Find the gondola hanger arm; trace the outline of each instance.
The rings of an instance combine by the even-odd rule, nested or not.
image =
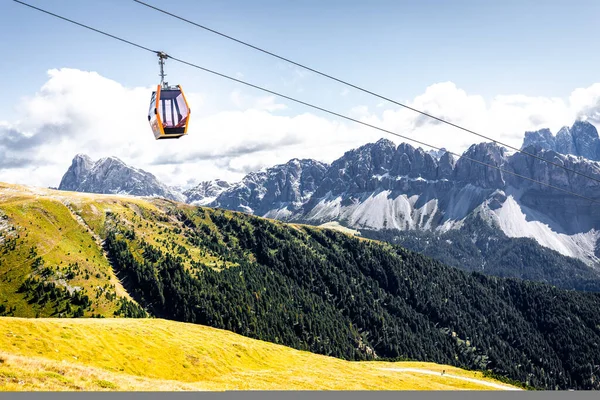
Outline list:
[[[168,83],[164,82],[164,78],[166,75],[164,71],[164,66],[165,60],[169,57],[166,53],[161,51],[157,51],[156,53],[159,59],[160,73],[159,75],[161,79],[160,83],[161,87],[166,88],[168,87]]]

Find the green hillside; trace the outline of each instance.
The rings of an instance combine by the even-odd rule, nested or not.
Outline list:
[[[0,279],[0,301],[7,316],[145,316],[145,310],[154,317],[223,328],[249,337],[348,360],[404,360],[427,361],[481,371],[538,388],[551,389],[600,389],[600,371],[594,368],[600,358],[600,295],[561,290],[547,285],[464,272],[396,246],[363,239],[327,229],[285,224],[234,212],[194,207],[167,201],[29,189],[10,185],[0,185],[0,209],[3,213]]]
[[[37,195],[24,188],[1,184],[0,190],[0,314],[26,317],[114,315],[129,298],[113,271],[103,251],[100,238],[73,209],[77,197],[59,198]],[[93,212],[100,212],[90,203],[87,209]]]

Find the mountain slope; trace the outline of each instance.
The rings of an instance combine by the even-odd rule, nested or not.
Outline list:
[[[199,227],[190,239],[215,243],[214,249],[226,260],[240,265],[215,272],[198,264],[193,272],[195,280],[186,279],[183,267],[175,256],[118,236],[108,235],[107,245],[118,269],[136,281],[136,286],[141,288],[136,297],[143,304],[152,305],[151,311],[158,316],[223,327],[254,337],[286,343],[320,353],[359,359],[377,357],[407,357],[478,368],[490,368],[507,376],[529,382],[537,387],[590,385],[586,378],[575,371],[584,359],[589,363],[598,355],[579,352],[574,338],[592,344],[599,340],[600,326],[597,314],[600,295],[565,292],[545,286],[465,274],[404,250],[349,238],[343,234],[306,228],[294,230],[258,219],[217,212],[184,213],[178,218],[192,228],[201,220],[210,220],[219,228],[211,233]],[[143,261],[137,261],[131,245],[143,248]],[[569,320],[563,318],[567,309],[573,312],[576,303],[580,311]],[[579,360],[571,364],[566,354]],[[558,332],[568,333],[568,339]],[[543,370],[552,372],[550,378]]]
[[[475,271],[498,277],[513,277],[538,282],[543,282],[563,288],[596,292],[600,292],[600,279],[597,272],[579,260],[566,257],[555,251],[542,247],[532,238],[510,238],[499,229],[495,229],[484,220],[481,215],[475,214],[467,218],[460,228],[439,233],[415,230],[403,231],[395,230],[361,231],[362,236],[397,244],[440,261],[447,265],[455,266],[468,271]]]
[[[485,377],[479,372],[469,372],[452,367],[427,363],[404,362],[392,363],[355,363],[295,350],[282,346],[247,338],[230,332],[202,326],[155,319],[93,319],[89,320],[0,318],[0,374],[0,390],[268,390],[451,390],[456,389],[495,390],[499,388],[514,389],[510,386]],[[403,372],[388,371],[384,368],[411,369]],[[429,370],[435,370],[435,376],[423,373]]]
[[[84,316],[121,314],[125,309],[136,306],[115,275],[101,246],[102,239],[79,215],[99,214],[104,206],[120,208],[119,205],[100,202],[83,204],[89,196],[52,191],[53,196],[43,195],[50,192],[10,185],[0,184],[0,238],[0,315],[17,315],[25,317],[46,316]]]

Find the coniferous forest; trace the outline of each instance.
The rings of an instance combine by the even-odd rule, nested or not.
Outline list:
[[[389,230],[372,231],[366,230],[361,231],[362,236],[399,245],[438,260],[445,264],[469,271],[475,271],[494,276],[512,277],[539,282],[544,282],[566,289],[600,292],[600,273],[580,260],[566,256],[540,245],[533,238],[510,238],[499,230],[491,227],[489,223],[476,216],[469,216],[461,228],[438,234],[426,231],[413,230],[409,231]]]
[[[432,259],[393,245],[352,237],[336,231],[284,224],[242,214],[201,208],[172,208],[170,214],[186,228],[175,232],[186,237],[187,246],[167,246],[167,250],[150,245],[129,226],[118,225],[106,236],[105,247],[115,269],[134,299],[153,316],[223,328],[251,337],[349,360],[422,360],[485,371],[489,374],[538,389],[600,389],[600,294],[564,290],[545,284],[489,276],[446,266]],[[220,266],[187,260],[187,251],[194,248],[218,257]],[[143,315],[133,309],[131,317]]]

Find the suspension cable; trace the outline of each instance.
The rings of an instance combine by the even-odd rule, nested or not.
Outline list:
[[[173,56],[167,55],[168,58],[183,64],[227,79],[286,99],[329,114],[372,128],[427,147],[440,151],[444,151],[460,159],[461,158],[480,165],[495,169],[504,173],[566,193],[589,201],[595,203],[600,203],[600,201],[535,179],[505,169],[499,166],[491,164],[463,155],[458,154],[413,138],[373,125],[339,113],[279,93],[209,69]],[[37,7],[30,5],[19,0],[12,0],[18,3],[47,14],[72,23],[136,47],[156,54],[160,53],[149,48],[107,33],[91,27],[60,16]]]
[[[228,35],[177,15],[139,0],[132,0],[140,4],[177,19],[205,30],[269,55],[297,66],[355,89],[374,96],[437,121],[485,139],[513,150],[560,168],[567,171],[587,178],[600,183],[600,179],[593,177],[560,164],[502,142],[459,125],[414,108],[394,100],[338,78],[282,56]]]

